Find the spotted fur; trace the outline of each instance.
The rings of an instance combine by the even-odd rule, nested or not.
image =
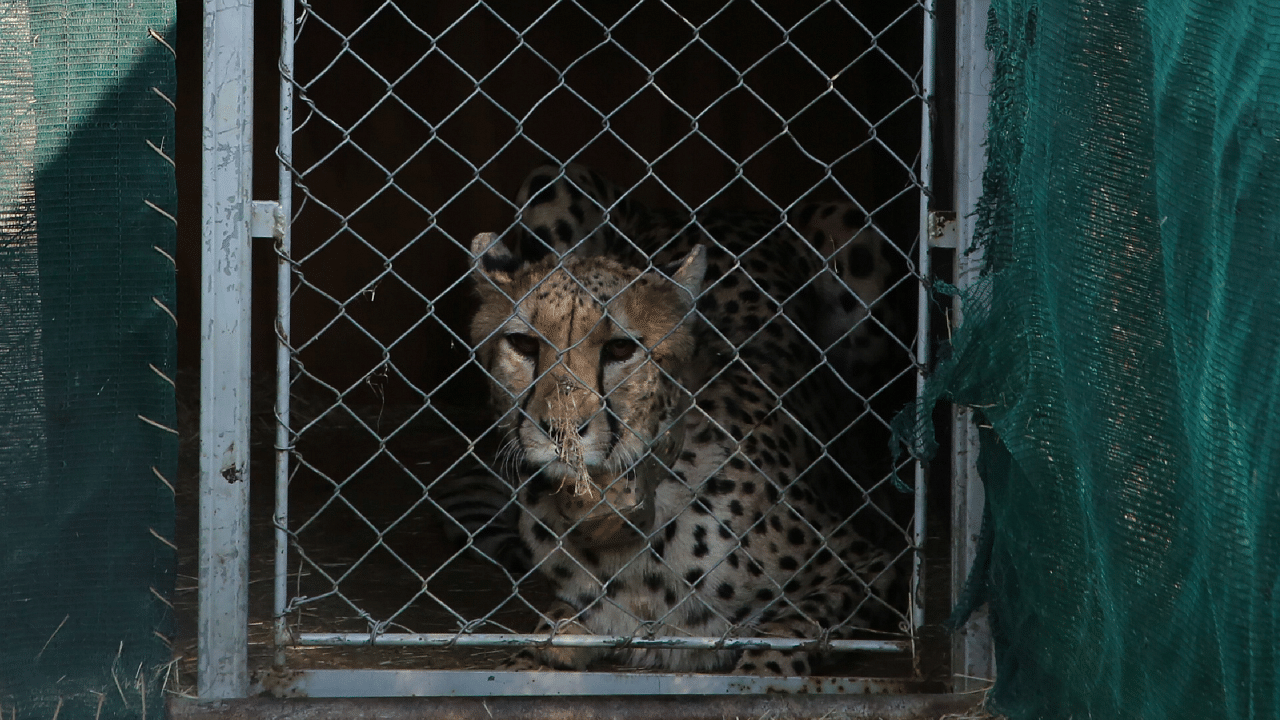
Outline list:
[[[483,511],[458,522],[467,540],[496,559],[533,566],[550,581],[558,601],[543,611],[543,626],[560,632],[631,636],[708,636],[839,637],[893,612],[884,600],[897,576],[894,552],[866,541],[846,512],[866,498],[844,473],[835,440],[857,403],[845,376],[857,364],[878,361],[872,322],[887,285],[884,238],[845,205],[805,205],[786,215],[707,212],[692,216],[652,211],[628,200],[607,180],[584,167],[535,169],[518,196],[527,233],[513,250],[486,233],[473,241],[480,306],[470,329],[478,361],[491,377],[492,397],[504,446],[492,466],[513,470],[505,479],[476,472],[466,482],[497,497],[516,489],[503,521]],[[628,649],[617,651],[552,647],[522,652],[516,666],[584,669],[611,653],[627,665],[679,671],[733,669],[738,673],[808,675],[810,662],[804,652]],[[835,367],[828,361],[842,346],[849,350]]]

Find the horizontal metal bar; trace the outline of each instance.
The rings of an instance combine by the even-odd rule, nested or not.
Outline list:
[[[562,672],[408,670],[318,669],[293,671],[264,676],[260,686],[251,690],[287,697],[450,697],[547,696],[650,695],[707,695],[776,693],[899,694],[910,692],[918,683],[900,679],[827,677],[764,677],[739,675],[683,674],[619,672]]]
[[[303,633],[298,635],[298,644],[305,646],[420,646],[436,647],[457,646],[482,646],[513,647],[548,644],[558,647],[642,647],[676,649],[727,649],[760,648],[788,649],[820,647],[827,651],[851,651],[897,653],[911,652],[910,641],[850,640],[830,640],[825,643],[813,639],[769,638],[670,637],[640,638],[584,635],[498,634],[455,634],[449,633],[427,634],[388,633],[375,635],[367,633]]]
[[[647,696],[375,698],[296,699],[258,698],[204,703],[183,698],[171,699],[168,709],[171,720],[330,720],[456,720],[460,718],[501,718],[505,720],[601,719],[624,720],[720,720],[727,717],[811,718],[838,717],[847,720],[908,720],[929,718],[970,716],[981,707],[982,693],[963,694],[865,695],[806,694]]]

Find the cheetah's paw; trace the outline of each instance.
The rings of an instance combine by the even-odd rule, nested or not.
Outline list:
[[[733,672],[742,675],[754,675],[768,677],[793,676],[809,676],[810,666],[806,654],[802,651],[766,649],[752,649],[744,652]]]

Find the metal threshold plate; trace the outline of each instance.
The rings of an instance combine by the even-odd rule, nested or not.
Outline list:
[[[544,671],[539,672],[316,669],[266,675],[259,679],[252,693],[267,692],[278,697],[340,698],[347,697],[471,697],[528,696],[688,695],[765,694],[769,693],[874,694],[912,692],[911,681],[892,679],[833,677],[793,677],[773,678],[727,675]]]

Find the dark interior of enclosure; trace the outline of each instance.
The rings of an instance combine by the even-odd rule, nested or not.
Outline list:
[[[390,359],[406,383],[427,390],[445,383],[468,356],[454,339],[466,320],[468,289],[457,285],[470,263],[463,249],[475,233],[506,230],[515,220],[514,194],[527,171],[547,159],[591,165],[654,207],[780,209],[801,198],[854,197],[896,239],[912,239],[917,206],[910,173],[918,154],[919,108],[911,83],[919,77],[920,13],[911,3],[816,4],[780,2],[765,5],[768,14],[752,4],[643,3],[633,9],[622,3],[510,3],[405,3],[394,8],[376,2],[315,3],[297,46],[297,80],[302,86],[295,111],[294,164],[305,192],[295,193],[294,257],[307,259],[307,281],[343,303],[348,319],[329,327],[335,304],[304,288],[294,297],[294,337],[319,337],[303,354],[302,363],[341,388],[355,383],[381,358],[361,327],[391,349]],[[380,390],[372,382],[350,402],[394,404],[404,394],[419,399],[393,377]],[[467,385],[450,383],[444,396],[466,398]],[[381,281],[385,257],[392,257],[395,277]],[[688,24],[700,26],[698,43]]]
[[[489,423],[483,378],[471,363],[465,328],[472,304],[465,247],[476,232],[509,232],[516,220],[515,194],[527,171],[546,160],[589,164],[653,208],[781,210],[802,199],[853,199],[906,256],[914,258],[917,236],[922,11],[914,2],[642,2],[402,2],[331,0],[297,7],[304,22],[296,50],[293,253],[299,275],[292,306],[292,333],[299,370],[293,389],[293,426],[308,428],[297,443],[290,512],[302,548],[319,568],[330,568],[352,600],[378,618],[395,617],[387,631],[446,632],[458,629],[458,619],[418,595],[422,585],[405,567],[427,574],[440,564],[444,544],[421,488],[449,468]],[[273,421],[275,256],[269,241],[256,241],[254,296],[253,634],[257,658],[268,658]],[[193,437],[198,354],[198,174],[189,171],[196,165],[198,128],[199,8],[180,7],[183,95],[178,122],[185,136],[181,252],[183,401],[186,438]],[[491,610],[512,631],[532,631],[532,615],[502,577],[457,560],[429,579],[431,594],[479,618]],[[274,199],[278,15],[273,3],[258,3],[255,197]],[[492,667],[502,652],[372,651],[296,654],[290,663],[409,667]],[[297,613],[297,629],[366,632],[370,624],[336,596]],[[837,671],[935,677],[936,669],[873,657]],[[184,503],[184,575],[194,576],[195,501]],[[876,410],[887,419],[911,397],[910,377],[876,400]],[[289,582],[304,594],[322,592],[327,583],[311,568]],[[945,493],[937,494],[930,535],[934,551],[946,517]],[[188,497],[194,498],[194,449],[190,441],[183,459]],[[930,623],[938,623],[945,600],[930,601]],[[868,428],[870,442],[888,444],[884,428]],[[537,603],[536,582],[519,592]],[[898,293],[913,297],[916,285],[908,283]],[[193,608],[194,591],[178,599]]]

